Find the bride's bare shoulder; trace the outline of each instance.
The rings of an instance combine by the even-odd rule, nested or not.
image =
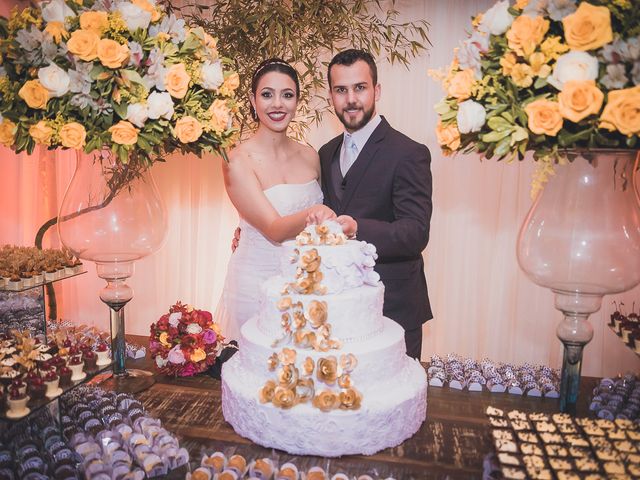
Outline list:
[[[318,154],[314,148],[306,144],[298,142],[295,142],[295,157],[301,159],[310,165],[314,165],[319,163],[319,158]]]

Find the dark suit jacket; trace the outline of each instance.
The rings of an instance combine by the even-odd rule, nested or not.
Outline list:
[[[432,203],[432,182],[429,150],[391,127],[383,117],[343,180],[338,164],[343,135],[334,138],[319,150],[322,172],[322,186],[325,204],[334,210],[337,215],[346,214],[352,216],[358,223],[357,238],[376,246],[379,257],[375,268],[385,286],[384,314],[409,330],[417,328],[432,317],[424,271],[422,252],[428,243]]]

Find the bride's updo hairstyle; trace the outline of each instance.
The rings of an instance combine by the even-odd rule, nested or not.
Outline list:
[[[251,84],[251,92],[256,95],[259,82],[262,77],[268,73],[273,72],[278,72],[286,75],[293,80],[296,88],[296,98],[299,99],[300,95],[300,86],[297,72],[290,64],[279,58],[275,57],[263,61],[259,64],[253,74]],[[252,117],[255,121],[258,121],[257,113],[250,103],[250,109]]]

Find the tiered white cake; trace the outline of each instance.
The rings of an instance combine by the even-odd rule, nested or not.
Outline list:
[[[384,287],[373,269],[377,256],[373,245],[357,241],[347,241],[336,223],[306,228],[294,242],[286,242],[281,276],[274,277],[265,282],[260,313],[242,326],[239,352],[222,366],[222,397],[224,417],[239,434],[263,446],[281,449],[290,453],[332,457],[349,454],[372,454],[382,449],[398,445],[417,431],[426,416],[427,377],[420,363],[405,355],[404,330],[398,324],[382,315]]]

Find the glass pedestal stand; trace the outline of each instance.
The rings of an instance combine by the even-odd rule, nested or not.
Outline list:
[[[126,368],[125,311],[124,307],[133,297],[133,289],[126,284],[126,279],[132,275],[134,270],[134,262],[112,263],[104,263],[96,262],[97,275],[106,281],[107,285],[100,291],[100,299],[110,307],[110,323],[113,370],[112,376],[103,382],[104,386],[115,391],[127,393],[135,393],[145,390],[155,383],[152,373],[143,370]]]

